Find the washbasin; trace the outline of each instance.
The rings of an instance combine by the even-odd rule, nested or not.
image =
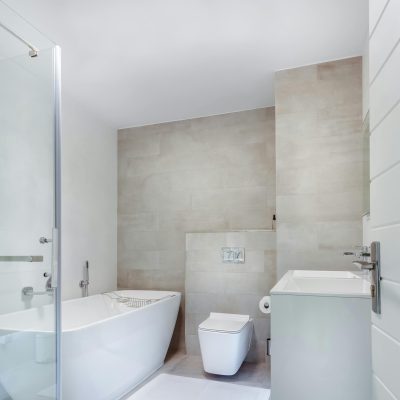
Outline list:
[[[324,271],[306,270],[295,270],[292,275],[294,279],[299,278],[323,278],[346,279],[361,279],[361,276],[353,272],[349,271],[328,271],[322,270]]]
[[[287,272],[284,276],[271,291],[271,294],[313,295],[324,296],[362,297],[370,297],[370,283],[366,276],[349,271],[329,271],[293,270]]]
[[[364,273],[348,271],[315,271],[293,270],[287,272],[271,291],[271,345],[273,349],[271,360],[271,383],[274,399],[323,400],[370,400],[371,362],[371,308],[370,283]]]

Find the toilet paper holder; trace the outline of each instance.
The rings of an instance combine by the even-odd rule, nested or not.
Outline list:
[[[259,305],[259,309],[261,313],[266,314],[270,314],[271,312],[271,300],[270,296],[264,296],[264,297],[260,299]]]

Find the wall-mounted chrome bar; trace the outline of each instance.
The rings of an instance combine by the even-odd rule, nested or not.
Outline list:
[[[352,262],[356,266],[361,269],[370,271],[371,284],[370,288],[371,292],[372,304],[372,308],[373,312],[377,314],[381,314],[381,276],[380,253],[380,242],[375,241],[372,242],[370,247],[366,246],[362,246],[359,253],[349,252],[343,253],[346,255],[354,255],[358,258]]]
[[[381,274],[380,251],[380,242],[371,242],[371,262],[373,263],[374,267],[372,271],[371,278],[371,286],[372,306],[372,310],[377,314],[381,314]]]
[[[13,31],[8,27],[1,22],[0,23],[0,27],[2,28],[10,34],[29,48],[29,56],[33,58],[33,57],[37,57],[38,55],[39,50],[33,45],[29,42],[24,39]]]
[[[43,256],[0,256],[0,262],[43,262]]]

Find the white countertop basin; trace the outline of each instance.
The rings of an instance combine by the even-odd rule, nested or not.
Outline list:
[[[323,278],[346,279],[359,279],[361,275],[350,271],[333,271],[321,270],[323,271],[315,270],[294,270],[292,276],[294,278]]]
[[[302,270],[291,270],[286,273],[271,291],[271,295],[284,294],[301,295],[333,296],[338,297],[370,297],[370,283],[367,278],[363,275],[348,271],[324,271]]]

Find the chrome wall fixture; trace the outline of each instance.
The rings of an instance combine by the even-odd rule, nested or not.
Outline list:
[[[0,23],[0,27],[2,28],[18,40],[29,48],[29,53],[28,53],[31,58],[37,57],[39,52],[39,50],[33,45],[20,36],[4,24],[1,21]]]
[[[53,295],[54,291],[54,289],[52,286],[52,275],[49,273],[44,273],[43,276],[49,279],[46,280],[45,291],[34,291],[34,287],[23,287],[22,292],[23,296],[31,297],[39,295]]]
[[[84,279],[79,282],[79,287],[82,288],[82,295],[83,297],[87,297],[89,294],[88,288],[89,284],[89,263],[90,262],[86,261],[84,269]]]
[[[380,242],[376,241],[372,242],[370,247],[366,246],[361,246],[359,252],[345,252],[344,255],[352,255],[357,258],[351,263],[363,270],[370,271],[371,282],[370,291],[371,289],[372,307],[372,311],[377,314],[381,314],[381,276],[380,253]]]

